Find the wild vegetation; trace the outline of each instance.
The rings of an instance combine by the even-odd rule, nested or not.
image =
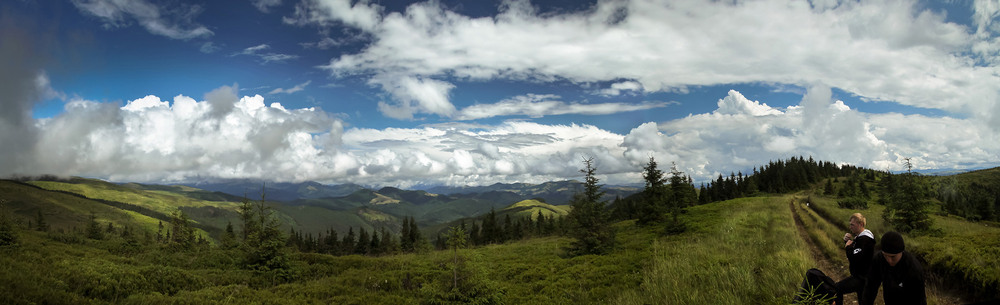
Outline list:
[[[585,161],[581,191],[568,206],[551,205],[537,199],[524,200],[471,217],[455,219],[436,226],[422,226],[415,216],[393,216],[340,229],[325,221],[320,229],[286,225],[292,218],[282,211],[283,204],[266,200],[266,190],[260,200],[237,199],[187,188],[112,185],[93,181],[30,183],[0,180],[0,283],[0,303],[102,304],[231,303],[443,304],[448,303],[508,304],[572,303],[589,304],[703,304],[789,304],[797,291],[804,271],[816,265],[807,244],[815,244],[834,264],[845,264],[839,243],[850,214],[859,211],[869,216],[869,227],[878,235],[888,230],[906,230],[907,248],[920,257],[935,280],[966,286],[973,301],[997,298],[1000,285],[1000,229],[986,217],[955,216],[940,198],[941,186],[987,185],[994,176],[978,172],[950,177],[927,177],[911,174],[895,174],[792,157],[757,169],[751,175],[733,174],[696,189],[689,178],[672,167],[667,178],[652,158],[643,171],[647,184],[644,192],[605,203],[594,164]],[[437,200],[426,194],[387,189],[377,193],[355,192],[352,196],[427,203]],[[950,303],[937,284],[931,294],[931,304]],[[209,209],[169,208],[171,204],[187,204],[218,209],[213,219]],[[797,238],[794,218],[800,219],[810,241]],[[899,201],[922,199],[917,211]],[[366,208],[354,206],[350,213],[376,213]],[[927,219],[900,216],[925,214]],[[132,197],[141,202],[120,202]]]

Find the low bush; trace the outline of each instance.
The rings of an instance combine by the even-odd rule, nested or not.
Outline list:
[[[859,209],[863,210],[869,208],[868,200],[862,197],[845,197],[847,198],[842,198],[837,201],[839,207],[847,209]]]

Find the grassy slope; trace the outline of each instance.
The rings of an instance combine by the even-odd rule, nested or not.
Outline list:
[[[118,226],[127,225],[133,228],[141,228],[154,232],[159,222],[157,219],[131,211],[126,211],[98,202],[62,193],[48,191],[16,182],[4,180],[0,180],[0,199],[7,200],[6,207],[22,220],[34,220],[40,210],[45,220],[50,226],[52,231],[78,229],[82,230],[89,221],[90,215],[94,215],[99,223],[111,222]]]
[[[689,232],[680,235],[657,239],[652,246],[652,260],[639,287],[627,290],[614,301],[618,304],[789,304],[805,271],[814,264],[809,257],[805,244],[797,237],[792,216],[787,204],[787,197],[753,197],[693,207],[682,217],[689,225]]]
[[[91,198],[128,203],[143,207],[169,215],[179,207],[203,207],[208,206],[226,209],[235,210],[237,203],[225,201],[208,201],[191,198],[179,193],[160,190],[147,191],[126,185],[119,185],[97,180],[75,178],[69,182],[39,181],[32,181],[31,184],[50,190],[66,191],[79,194]]]
[[[529,199],[518,202],[508,207],[504,208],[505,211],[508,210],[516,211],[512,217],[521,218],[530,217],[534,220],[537,218],[538,212],[541,211],[543,216],[549,217],[556,216],[561,217],[567,215],[571,209],[571,207],[567,205],[552,205],[538,201],[538,200]]]

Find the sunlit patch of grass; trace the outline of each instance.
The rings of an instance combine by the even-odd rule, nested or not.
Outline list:
[[[653,253],[651,265],[644,275],[641,286],[624,292],[614,303],[623,304],[789,304],[797,288],[803,274],[812,264],[805,246],[798,238],[792,216],[787,205],[788,197],[757,197],[739,199],[690,208],[685,218],[690,224],[696,224],[691,232],[659,239],[652,246]]]

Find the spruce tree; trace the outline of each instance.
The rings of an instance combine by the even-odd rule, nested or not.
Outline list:
[[[170,241],[172,245],[184,249],[189,249],[193,246],[195,241],[193,228],[190,227],[190,221],[187,215],[182,210],[178,210],[171,214],[171,227],[172,233]],[[111,228],[109,225],[109,231]]]
[[[38,231],[42,231],[43,232],[48,231],[49,227],[49,226],[45,220],[44,216],[40,208],[37,212],[37,215],[35,221],[36,230]]]
[[[19,244],[19,236],[12,219],[8,215],[5,203],[8,202],[5,200],[0,200],[0,247],[5,246],[15,246]]]
[[[401,248],[403,252],[412,252],[414,249],[413,242],[410,238],[410,231],[411,229],[409,221],[409,217],[404,216],[403,221],[401,226],[400,237],[400,242]]]
[[[824,189],[824,194],[828,196],[833,196],[835,192],[834,187],[832,183],[832,179],[827,179]]]
[[[221,244],[222,248],[226,249],[230,249],[235,248],[238,244],[237,238],[231,221],[228,222],[225,230],[221,238]]]
[[[930,229],[933,224],[933,220],[929,216],[927,209],[931,205],[929,187],[924,179],[916,174],[909,171],[894,178],[890,181],[892,187],[887,187],[886,192],[893,191],[888,194],[886,208],[883,212],[883,218],[896,229],[902,232],[924,231]],[[908,170],[912,166],[908,157],[906,162]]]
[[[414,218],[411,215],[409,223],[410,224],[409,237],[411,243],[412,243],[414,251],[418,251],[427,247],[423,245],[426,243],[423,237]]]
[[[104,238],[104,236],[99,224],[96,220],[96,216],[91,213],[86,232],[87,237],[91,239],[100,240]]]
[[[381,242],[378,235],[378,231],[377,231],[373,229],[372,232],[371,236],[371,240],[369,248],[369,252],[373,255],[377,256],[383,254],[380,252],[381,248]]]
[[[281,229],[281,223],[274,214],[273,208],[266,204],[266,185],[262,190],[260,201],[252,203],[245,197],[240,208],[241,218],[244,222],[244,240],[241,246],[245,255],[245,265],[252,270],[271,273],[280,279],[287,279],[290,275],[289,271],[290,267],[289,259],[285,249],[286,240]]]
[[[666,222],[665,232],[668,234],[675,234],[680,233],[686,230],[686,225],[679,219],[679,215],[684,208],[691,205],[689,195],[688,189],[692,188],[683,177],[683,172],[678,171],[675,163],[671,167],[670,188],[671,190],[668,202],[668,210],[670,213],[670,219]],[[735,189],[734,185],[731,189]]]
[[[661,221],[664,215],[665,209],[664,205],[667,198],[667,189],[664,184],[666,179],[663,176],[663,172],[657,168],[657,164],[654,158],[650,156],[648,164],[643,168],[643,177],[645,181],[645,188],[642,193],[642,199],[640,202],[640,208],[637,223],[641,225],[647,225]]]
[[[595,175],[596,170],[592,157],[584,160],[585,168],[580,171],[585,174],[584,189],[582,193],[577,193],[571,202],[572,208],[568,216],[572,227],[568,234],[575,239],[567,250],[573,255],[600,254],[608,253],[612,250],[614,241],[614,232],[609,223],[609,218],[605,209],[604,203],[601,199],[604,193],[598,183],[599,179]]]
[[[371,242],[368,234],[366,230],[362,227],[359,228],[358,239],[354,251],[355,254],[363,255],[368,254],[369,250],[370,242]]]
[[[453,253],[453,261],[452,265],[453,273],[453,285],[452,290],[457,289],[458,274],[459,256],[457,250],[465,247],[467,242],[465,238],[466,234],[462,228],[458,227],[450,227],[447,236],[447,245],[452,249]]]
[[[353,227],[349,227],[349,232],[342,238],[340,253],[343,255],[348,255],[354,253],[354,249],[356,242],[355,234],[353,230]]]
[[[483,244],[481,240],[483,239],[480,236],[480,231],[481,231],[478,225],[475,221],[473,221],[469,233],[469,240],[471,244],[475,245],[479,245]]]

